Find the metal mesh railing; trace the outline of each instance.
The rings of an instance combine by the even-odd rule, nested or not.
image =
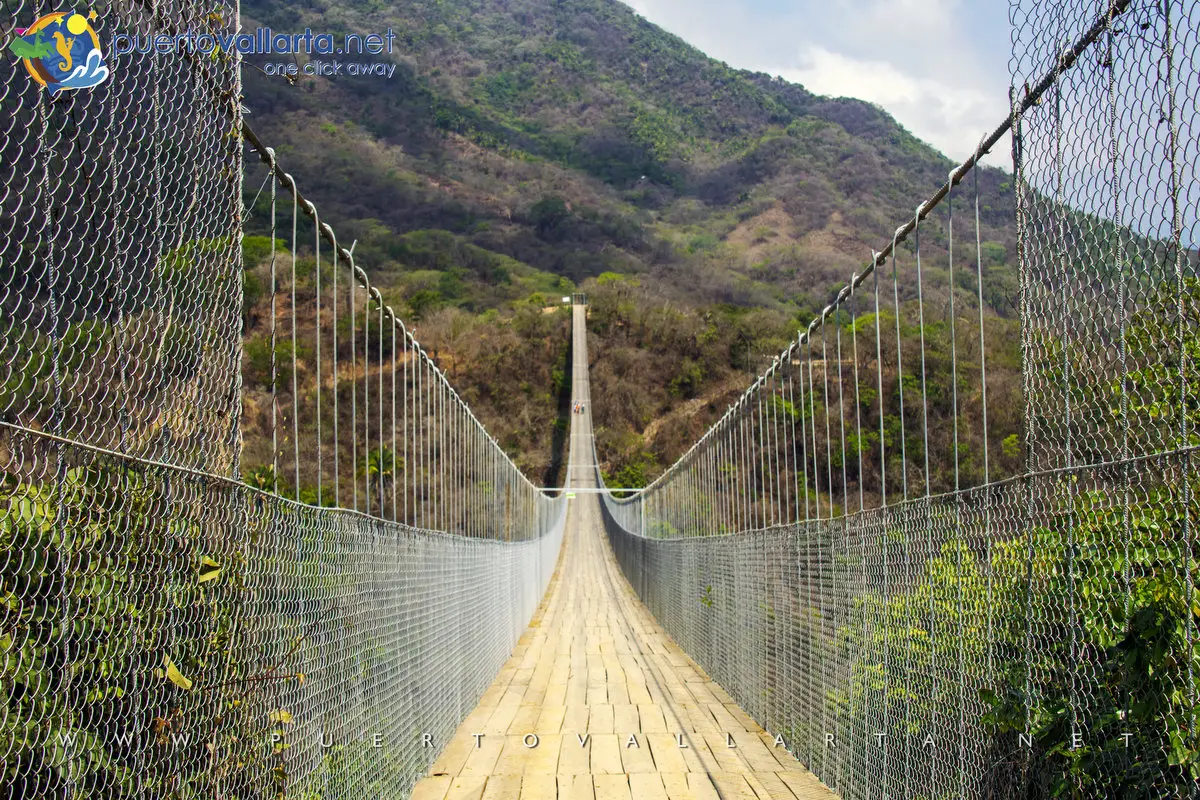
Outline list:
[[[234,474],[237,448],[240,275],[236,272],[241,186],[237,63],[231,59],[106,54],[110,77],[94,88],[49,95],[8,49],[20,31],[57,7],[8,2],[0,25],[6,52],[0,85],[4,163],[9,166],[0,197],[3,237],[0,241],[0,410],[6,422],[144,458],[225,475]],[[120,3],[93,24],[103,51],[116,32],[206,29],[232,14],[233,5],[168,2],[155,7]]]
[[[245,134],[265,168],[265,175],[248,168],[248,184],[257,187],[253,207],[265,216],[266,236],[246,238],[246,274],[262,291],[244,304],[246,339],[243,434],[246,445],[243,468],[249,483],[313,505],[349,508],[415,527],[507,541],[541,539],[559,520],[563,507],[528,480],[478,421],[439,368],[389,306],[327,224],[253,132],[246,127]],[[289,198],[280,203],[281,186]]]
[[[495,677],[536,608],[555,566],[566,500],[548,496],[522,476],[393,313],[269,151],[242,122],[237,58],[156,52],[106,55],[111,77],[91,89],[49,94],[11,60],[0,74],[0,115],[8,174],[0,187],[0,646],[2,780],[8,796],[29,798],[404,797]],[[90,21],[105,49],[114,35],[237,30],[236,6],[163,1],[152,6],[117,3]],[[4,48],[48,8],[10,3],[0,21]],[[243,208],[243,178],[270,206]],[[264,237],[243,237],[246,215]]]
[[[1013,0],[1013,115],[979,146],[984,152],[1012,129],[1015,174],[1009,178],[966,161],[708,433],[658,481],[630,499],[605,498],[609,534],[625,574],[666,630],[763,725],[844,798],[1196,797],[1200,769],[1197,521],[1199,396],[1194,386],[1200,319],[1196,162],[1200,131],[1196,102],[1200,6],[1193,2],[1043,3]],[[1001,229],[1016,209],[1016,240],[1005,240]]]

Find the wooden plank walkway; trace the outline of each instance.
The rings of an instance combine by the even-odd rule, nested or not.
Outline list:
[[[604,536],[598,497],[582,493],[572,500],[558,569],[541,607],[502,671],[412,794],[415,800],[476,800],[576,798],[591,800],[831,800],[836,796],[768,735],[663,632],[622,576]],[[573,417],[571,485],[593,487],[590,413]],[[577,347],[575,395],[586,399],[586,353]],[[583,325],[577,308],[577,335]]]

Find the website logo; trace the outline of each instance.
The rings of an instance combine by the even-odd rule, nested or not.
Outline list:
[[[8,47],[23,63],[33,80],[47,89],[53,95],[65,90],[91,88],[103,83],[110,75],[100,48],[99,38],[90,23],[96,19],[96,11],[91,11],[86,17],[69,9],[41,17],[28,28],[15,30],[17,35]]]

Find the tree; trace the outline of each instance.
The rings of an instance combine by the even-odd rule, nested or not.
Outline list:
[[[565,201],[561,197],[553,196],[546,196],[533,205],[530,211],[530,216],[540,238],[550,238],[557,234],[561,225],[570,217],[570,211]]]
[[[386,490],[396,481],[399,470],[404,468],[404,458],[398,458],[394,450],[385,446],[369,450],[363,464],[358,471],[358,476],[367,478],[368,488],[376,490],[380,511],[385,507]]]

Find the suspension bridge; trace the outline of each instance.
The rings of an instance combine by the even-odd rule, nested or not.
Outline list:
[[[432,767],[433,775],[417,785],[413,797],[778,798],[830,798],[834,797],[671,640],[630,589],[606,544],[603,519],[596,494],[598,470],[594,455],[587,373],[586,308],[576,304],[573,313],[572,401],[583,404],[584,414],[573,416],[567,490],[575,494],[568,514],[558,575],[518,648]]]
[[[274,149],[244,121],[238,53],[110,53],[108,80],[78,91],[46,92],[47,72],[15,62],[0,75],[5,163],[18,165],[0,189],[0,680],[7,691],[0,733],[7,793],[21,798],[815,798],[1200,797],[1200,678],[1196,358],[1200,357],[1199,5],[1192,0],[1012,1],[1011,111],[929,195],[896,212],[897,228],[735,403],[666,473],[636,492],[606,488],[591,420],[607,398],[590,396],[586,297],[571,298],[571,428],[564,486],[536,487],[489,433],[385,297]],[[101,38],[237,28],[237,8],[170,0],[149,6],[119,3],[92,21]],[[984,238],[999,217],[1016,219],[1015,253],[996,262]],[[1013,161],[1008,181],[981,181],[980,159],[1008,141]],[[267,229],[259,263],[245,263],[247,224]],[[23,7],[0,18],[5,45],[27,28]],[[263,298],[248,298],[247,272],[262,277]]]

